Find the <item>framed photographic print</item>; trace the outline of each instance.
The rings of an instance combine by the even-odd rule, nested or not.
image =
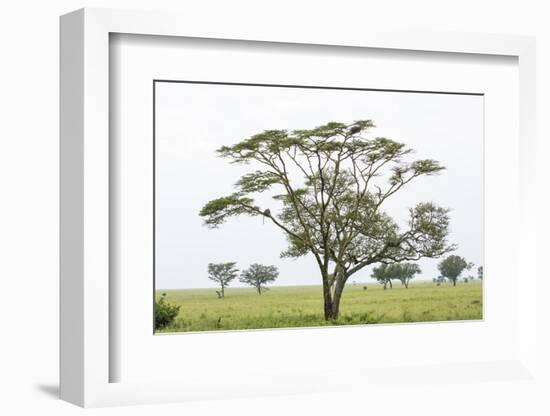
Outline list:
[[[61,241],[61,396],[81,406],[147,403],[215,398],[386,389],[397,376],[403,388],[452,382],[477,383],[536,383],[536,272],[533,259],[535,219],[530,213],[534,162],[534,40],[509,36],[359,32],[353,35],[321,32],[297,33],[266,27],[235,36],[229,26],[206,29],[190,18],[163,14],[86,9],[61,17]]]

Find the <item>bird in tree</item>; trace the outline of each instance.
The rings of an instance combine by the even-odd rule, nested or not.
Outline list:
[[[453,286],[456,286],[456,282],[460,275],[464,270],[469,270],[473,265],[472,263],[468,263],[464,258],[457,255],[450,255],[442,260],[438,265],[438,269],[443,277],[448,279],[453,282]]]
[[[218,298],[224,298],[225,292],[225,288],[228,287],[230,282],[236,278],[238,274],[238,270],[235,262],[229,262],[225,263],[208,263],[208,278],[216,283],[220,284],[221,289],[218,293]]]
[[[372,120],[360,120],[349,124],[333,122],[311,129],[297,130],[267,130],[229,146],[218,148],[218,155],[235,164],[250,165],[251,171],[237,180],[234,193],[207,202],[200,212],[206,226],[213,228],[219,227],[230,217],[243,215],[259,216],[284,232],[288,240],[288,248],[280,255],[295,258],[310,254],[318,266],[323,288],[324,316],[326,320],[335,320],[339,317],[340,300],[348,278],[372,263],[414,261],[424,257],[438,257],[454,249],[448,242],[449,210],[438,206],[431,202],[421,202],[407,211],[408,217],[404,230],[383,210],[385,201],[419,178],[439,174],[445,169],[440,163],[431,159],[409,160],[413,150],[403,144],[384,137],[366,138],[367,133],[374,127]],[[255,195],[270,192],[278,207],[271,206],[269,215],[255,201]]]
[[[269,266],[258,264],[253,264],[247,269],[242,272],[240,278],[239,277],[240,282],[250,285],[256,288],[259,295],[261,295],[263,290],[269,290],[265,285],[272,282],[276,280],[279,274],[277,267],[273,266],[274,265]]]

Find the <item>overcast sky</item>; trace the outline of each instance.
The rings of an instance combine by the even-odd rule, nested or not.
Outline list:
[[[279,229],[257,217],[232,218],[220,228],[213,230],[203,226],[198,213],[207,201],[233,192],[234,183],[251,168],[232,165],[216,156],[215,150],[221,146],[236,143],[266,129],[298,129],[311,128],[332,121],[348,123],[361,119],[372,119],[376,126],[368,137],[382,136],[404,143],[415,150],[414,158],[429,158],[438,160],[447,168],[440,176],[421,177],[386,202],[385,210],[403,225],[408,216],[408,209],[419,202],[430,201],[452,209],[450,242],[458,244],[457,254],[478,265],[482,265],[483,227],[483,96],[391,92],[328,90],[297,88],[169,83],[156,83],[156,288],[196,288],[217,286],[207,278],[207,263],[236,261],[240,270],[254,263],[275,265],[281,270],[277,285],[321,284],[320,277],[314,258],[309,255],[299,259],[281,259],[279,255],[286,247],[285,237]],[[419,260],[423,279],[436,278],[438,258]],[[371,266],[350,277],[350,281],[375,282],[370,278]],[[240,286],[236,279],[232,286]]]

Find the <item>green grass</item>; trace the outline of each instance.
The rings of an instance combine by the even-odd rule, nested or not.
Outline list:
[[[258,296],[253,288],[227,288],[223,299],[218,299],[214,289],[158,290],[157,297],[166,292],[166,301],[173,304],[181,305],[179,314],[174,325],[159,332],[176,332],[320,326],[333,325],[391,323],[482,319],[482,283],[477,281],[466,283],[459,283],[454,287],[448,283],[438,286],[430,282],[411,283],[408,290],[395,283],[394,288],[385,290],[378,284],[367,284],[368,290],[363,290],[364,284],[348,284],[344,290],[338,321],[326,322],[323,317],[322,290],[321,286],[298,286],[274,287]]]

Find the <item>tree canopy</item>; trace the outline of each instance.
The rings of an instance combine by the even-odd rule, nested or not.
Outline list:
[[[437,175],[445,169],[440,163],[431,159],[408,160],[414,151],[403,144],[384,137],[367,138],[366,134],[375,126],[371,120],[359,120],[349,124],[333,122],[311,129],[299,130],[267,130],[229,146],[218,148],[218,155],[234,164],[251,165],[251,171],[236,181],[234,193],[207,202],[200,211],[206,227],[217,228],[231,217],[240,215],[259,216],[269,221],[284,232],[288,240],[288,248],[280,255],[295,258],[311,253],[319,267],[323,282],[325,319],[337,319],[341,294],[348,277],[372,263],[414,261],[424,257],[438,257],[454,249],[448,242],[449,210],[438,206],[432,202],[422,202],[408,209],[408,218],[404,230],[383,209],[383,203],[419,177]],[[260,206],[255,202],[256,195],[270,191],[274,206]]]
[[[422,272],[420,268],[416,263],[395,263],[391,264],[381,264],[380,266],[373,268],[371,276],[386,287],[388,283],[391,285],[391,280],[399,280],[407,289],[411,279],[417,274]]]
[[[408,289],[408,285],[411,279],[413,279],[415,275],[421,273],[420,267],[415,263],[396,263],[391,265],[393,269],[393,273],[395,274],[395,279],[399,280]]]
[[[228,262],[224,263],[208,263],[208,278],[211,280],[220,284],[221,290],[218,297],[223,298],[225,294],[225,288],[230,285],[228,284],[237,277],[238,273],[235,262]]]
[[[454,286],[456,286],[456,282],[461,273],[466,269],[470,269],[472,266],[472,264],[467,262],[464,258],[457,255],[450,255],[442,260],[438,265],[438,268],[442,276],[452,281]]]
[[[241,273],[239,280],[243,283],[250,285],[256,288],[257,292],[261,295],[262,291],[269,289],[265,285],[276,280],[279,274],[277,267],[272,265],[268,266],[255,263]]]
[[[392,287],[392,281],[391,283],[392,278],[390,273],[388,272],[389,264],[382,264],[378,266],[373,268],[372,272],[371,277],[375,279],[381,284],[383,284],[384,288],[385,289],[386,289],[388,284]]]

